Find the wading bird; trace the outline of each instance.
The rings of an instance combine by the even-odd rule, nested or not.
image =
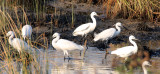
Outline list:
[[[98,16],[96,12],[92,12],[90,15],[93,22],[94,23],[89,23],[83,24],[76,28],[73,33],[73,36],[79,36],[77,35],[84,36],[84,34],[86,38],[87,34],[93,31],[94,31],[94,30],[96,27],[96,20],[94,16]]]
[[[130,35],[129,38],[130,43],[134,44],[132,45],[134,46],[128,46],[120,48],[118,48],[118,49],[111,52],[111,54],[116,54],[117,56],[125,58],[125,62],[129,56],[133,54],[137,53],[138,48],[137,45],[133,40],[139,40],[137,39],[132,35]]]
[[[53,36],[54,39],[52,41],[52,46],[57,50],[62,50],[64,53],[64,59],[65,57],[65,53],[67,55],[70,60],[70,58],[68,54],[68,50],[74,50],[78,49],[79,50],[83,50],[84,48],[84,47],[73,42],[65,39],[60,39],[60,34],[58,33],[54,33]]]
[[[95,42],[99,40],[104,41],[105,39],[107,44],[108,40],[113,38],[120,34],[121,30],[120,26],[121,28],[122,26],[120,22],[117,22],[114,26],[117,28],[111,28],[104,30],[98,34],[94,33],[94,39],[93,39]]]
[[[23,25],[22,32],[22,36],[24,39],[24,41],[27,36],[30,40],[31,39],[32,29],[33,28],[29,25],[25,25],[24,27]]]
[[[26,42],[18,38],[14,38],[14,32],[12,31],[10,31],[5,35],[9,37],[8,42],[9,40],[9,43],[13,48],[18,49],[16,50],[20,53],[23,51],[21,50],[26,50],[30,48]]]

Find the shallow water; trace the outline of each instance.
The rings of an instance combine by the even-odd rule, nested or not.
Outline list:
[[[58,51],[51,49],[53,48],[46,50],[40,49],[40,51],[42,51],[37,53],[38,58],[38,62],[41,68],[40,73],[44,74],[127,74],[130,72],[125,71],[125,73],[123,72],[124,71],[120,72],[116,69],[114,68],[118,67],[121,68],[120,64],[121,65],[123,65],[123,63],[119,63],[120,62],[118,59],[118,65],[117,63],[116,66],[113,66],[113,60],[114,56],[110,55],[107,56],[107,59],[104,59],[105,55],[105,51],[100,51],[99,49],[92,47],[90,47],[86,52],[84,61],[83,59],[82,61],[82,57],[80,55],[80,51],[76,50],[72,51],[69,51],[70,57],[74,58],[70,60],[66,59],[64,60],[63,52],[62,51]],[[152,74],[156,74],[160,72],[153,73],[156,71],[160,70],[160,65],[159,63],[160,58],[156,57],[152,58],[152,60],[153,61],[159,62],[155,65],[159,68],[155,67],[157,69],[150,69],[150,73]],[[143,74],[143,71],[140,69],[136,69],[132,72],[135,74]],[[20,65],[17,68],[20,74],[22,74],[22,66],[19,62]],[[32,70],[31,73],[35,74],[35,70],[34,67],[30,67],[32,68],[28,70]],[[14,61],[15,66],[17,65]],[[7,74],[5,71],[4,74]],[[3,63],[5,62],[4,60]],[[2,64],[2,61],[1,62]]]
[[[54,74],[67,74],[65,73],[70,74],[106,74],[104,73],[108,74],[113,73],[115,74],[115,71],[111,68],[111,64],[105,63],[104,62],[105,51],[99,51],[99,50],[95,48],[92,48],[88,49],[86,53],[84,61],[80,55],[80,51],[77,50],[69,52],[70,53],[70,57],[74,58],[70,60],[66,59],[64,61],[63,53],[62,51],[50,50],[48,51],[48,55],[47,53],[49,59],[47,59],[51,61],[54,63],[48,63],[49,65],[49,73]],[[56,66],[53,65],[56,64]],[[43,57],[42,55],[41,58]]]

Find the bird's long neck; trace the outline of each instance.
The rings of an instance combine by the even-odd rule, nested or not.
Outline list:
[[[53,38],[52,44],[57,42],[60,38],[60,36],[57,36],[54,40]]]
[[[142,66],[144,73],[145,74],[147,74],[147,68],[146,70],[145,65],[142,65]]]
[[[92,20],[94,25],[96,25],[96,20],[94,16],[92,15],[91,14],[91,18]]]
[[[135,49],[135,53],[138,49],[137,44],[131,39],[128,40],[133,44],[133,45]]]
[[[12,45],[12,40],[14,36],[14,34],[11,34],[11,35],[8,40],[10,45]]]
[[[120,27],[116,25],[117,32],[121,32],[121,28]]]

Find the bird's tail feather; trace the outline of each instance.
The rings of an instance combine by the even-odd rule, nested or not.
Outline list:
[[[77,36],[76,32],[71,33],[74,35],[72,36]]]
[[[116,54],[116,52],[114,51],[112,51],[111,54]]]

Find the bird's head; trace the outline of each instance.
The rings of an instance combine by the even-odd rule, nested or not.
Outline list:
[[[118,22],[117,23],[112,26],[124,27],[122,25],[122,23]]]
[[[52,37],[55,38],[58,36],[60,36],[60,34],[56,32],[57,33],[54,33]]]
[[[98,16],[96,12],[92,12],[91,15],[92,16]]]
[[[9,31],[6,35],[8,37],[12,35],[13,34],[14,36],[14,32],[13,31]]]
[[[128,29],[127,28],[123,26],[121,22],[117,22],[117,23],[112,26],[115,26],[125,28],[127,31]]]
[[[148,62],[150,61],[144,61],[142,65],[145,66],[153,66]]]
[[[137,38],[132,35],[130,35],[129,39],[138,40]]]

